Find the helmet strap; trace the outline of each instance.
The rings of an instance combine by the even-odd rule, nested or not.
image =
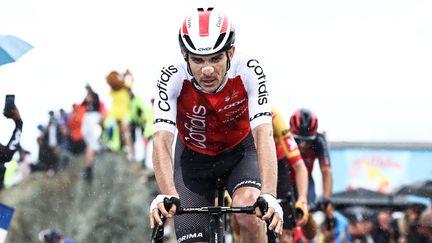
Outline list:
[[[227,58],[226,68],[225,77],[227,73],[230,68],[231,65],[229,56],[228,51],[227,49],[226,53],[225,51]]]
[[[187,65],[187,70],[190,75],[193,76],[190,65],[188,58],[189,57],[188,53],[186,53],[186,57],[183,59],[186,61]]]

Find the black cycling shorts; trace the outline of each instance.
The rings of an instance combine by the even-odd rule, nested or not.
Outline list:
[[[215,156],[205,155],[194,151],[185,146],[179,138],[177,138],[174,163],[174,177],[176,189],[179,194],[180,201],[182,207],[200,207],[213,205],[214,203],[216,188],[216,182],[218,178],[223,179],[225,186],[231,196],[236,189],[243,187],[252,187],[260,189],[261,185],[260,181],[256,150],[253,138],[250,133],[249,136],[234,148]],[[209,241],[209,216],[205,214],[188,214],[186,215],[176,215],[174,218],[175,229],[178,242],[185,242]]]
[[[285,156],[284,158],[278,161],[278,171],[277,194],[277,198],[282,200],[281,205],[284,214],[283,218],[284,222],[283,225],[283,229],[291,230],[295,227],[296,223],[293,213],[294,208],[293,207],[297,197],[295,194],[295,190],[293,189],[293,185],[289,171],[289,165]]]

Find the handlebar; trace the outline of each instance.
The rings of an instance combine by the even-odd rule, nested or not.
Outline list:
[[[152,243],[163,243],[164,229],[166,218],[163,214],[160,214],[162,225],[155,225],[157,226],[153,228],[151,239],[152,239]],[[170,198],[165,198],[164,201],[164,206],[166,210],[169,210],[172,206],[173,204],[177,206],[178,207],[180,206],[180,202],[178,198],[172,197]]]
[[[177,207],[175,215],[190,214],[203,214],[216,215],[238,213],[255,214],[255,208],[258,207],[264,215],[268,209],[268,205],[264,198],[260,197],[258,198],[256,203],[252,206],[240,207],[213,206],[197,207],[181,207],[179,198],[172,197],[170,198],[164,198],[164,206],[167,211],[174,205]],[[161,213],[162,225],[156,225],[153,230],[152,235],[152,243],[163,243],[163,234],[164,226],[166,219]],[[274,231],[267,230],[268,243],[279,243],[277,235]],[[267,228],[270,224],[271,220],[266,220]]]
[[[234,207],[214,206],[209,206],[205,207],[198,207],[184,208],[180,207],[176,212],[176,215],[187,214],[211,214],[209,215],[222,214],[239,213],[254,214],[255,212],[255,207],[253,206],[241,207]]]

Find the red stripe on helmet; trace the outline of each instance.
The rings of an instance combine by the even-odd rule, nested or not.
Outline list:
[[[295,134],[299,134],[299,126],[300,122],[299,115],[300,111],[298,110],[296,110],[292,115],[290,119],[290,127],[291,131]]]
[[[211,11],[200,11],[199,14],[199,34],[201,37],[210,35],[209,34],[209,27],[210,15]]]
[[[184,34],[188,35],[187,20],[186,18],[183,23],[182,30],[183,34]]]
[[[299,129],[301,125],[301,110],[297,110],[295,113],[295,125],[297,129]]]
[[[220,33],[224,33],[227,32],[228,24],[228,19],[225,15],[224,18],[223,23],[221,28]]]

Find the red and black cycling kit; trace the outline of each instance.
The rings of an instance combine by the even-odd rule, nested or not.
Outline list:
[[[157,94],[154,105],[154,131],[168,131],[174,133],[178,128],[178,137],[176,144],[174,162],[174,176],[175,184],[182,206],[189,207],[209,206],[214,202],[215,183],[217,178],[223,178],[228,191],[231,195],[238,188],[246,186],[260,188],[260,177],[255,145],[250,131],[262,123],[271,124],[271,115],[269,95],[267,87],[267,79],[259,62],[255,59],[247,58],[237,53],[231,61],[231,66],[227,73],[227,78],[215,92],[210,94],[202,90],[187,70],[187,65],[183,60],[177,64],[162,68],[157,84]],[[208,215],[175,215],[175,222],[176,234],[178,242],[185,242],[208,241]]]
[[[308,172],[308,201],[312,208],[315,206],[316,201],[315,184],[312,175],[315,160],[318,159],[319,165],[321,167],[331,167],[330,159],[327,142],[323,134],[318,133],[314,139],[310,141],[307,141],[309,148],[301,151],[301,155],[302,157]],[[299,144],[302,140],[296,139],[296,142]],[[294,174],[293,170],[289,171]]]
[[[320,167],[329,167],[331,166],[328,148],[327,142],[324,136],[320,133],[318,133],[316,137],[313,141],[310,142],[310,149],[309,149],[305,151],[301,151],[301,155],[305,163],[307,169],[310,178],[314,167],[314,162],[317,158],[318,159]]]
[[[257,60],[244,58],[236,54],[231,62],[231,66],[227,73],[228,79],[218,89],[215,93],[210,94],[206,93],[192,80],[192,76],[188,74],[185,61],[176,65],[172,65],[162,69],[157,83],[158,95],[155,101],[154,131],[165,130],[174,132],[177,124],[179,135],[185,145],[195,151],[210,155],[216,155],[227,149],[232,148],[246,138],[250,130],[263,123],[271,124],[271,115],[267,85],[267,80],[262,68]]]

